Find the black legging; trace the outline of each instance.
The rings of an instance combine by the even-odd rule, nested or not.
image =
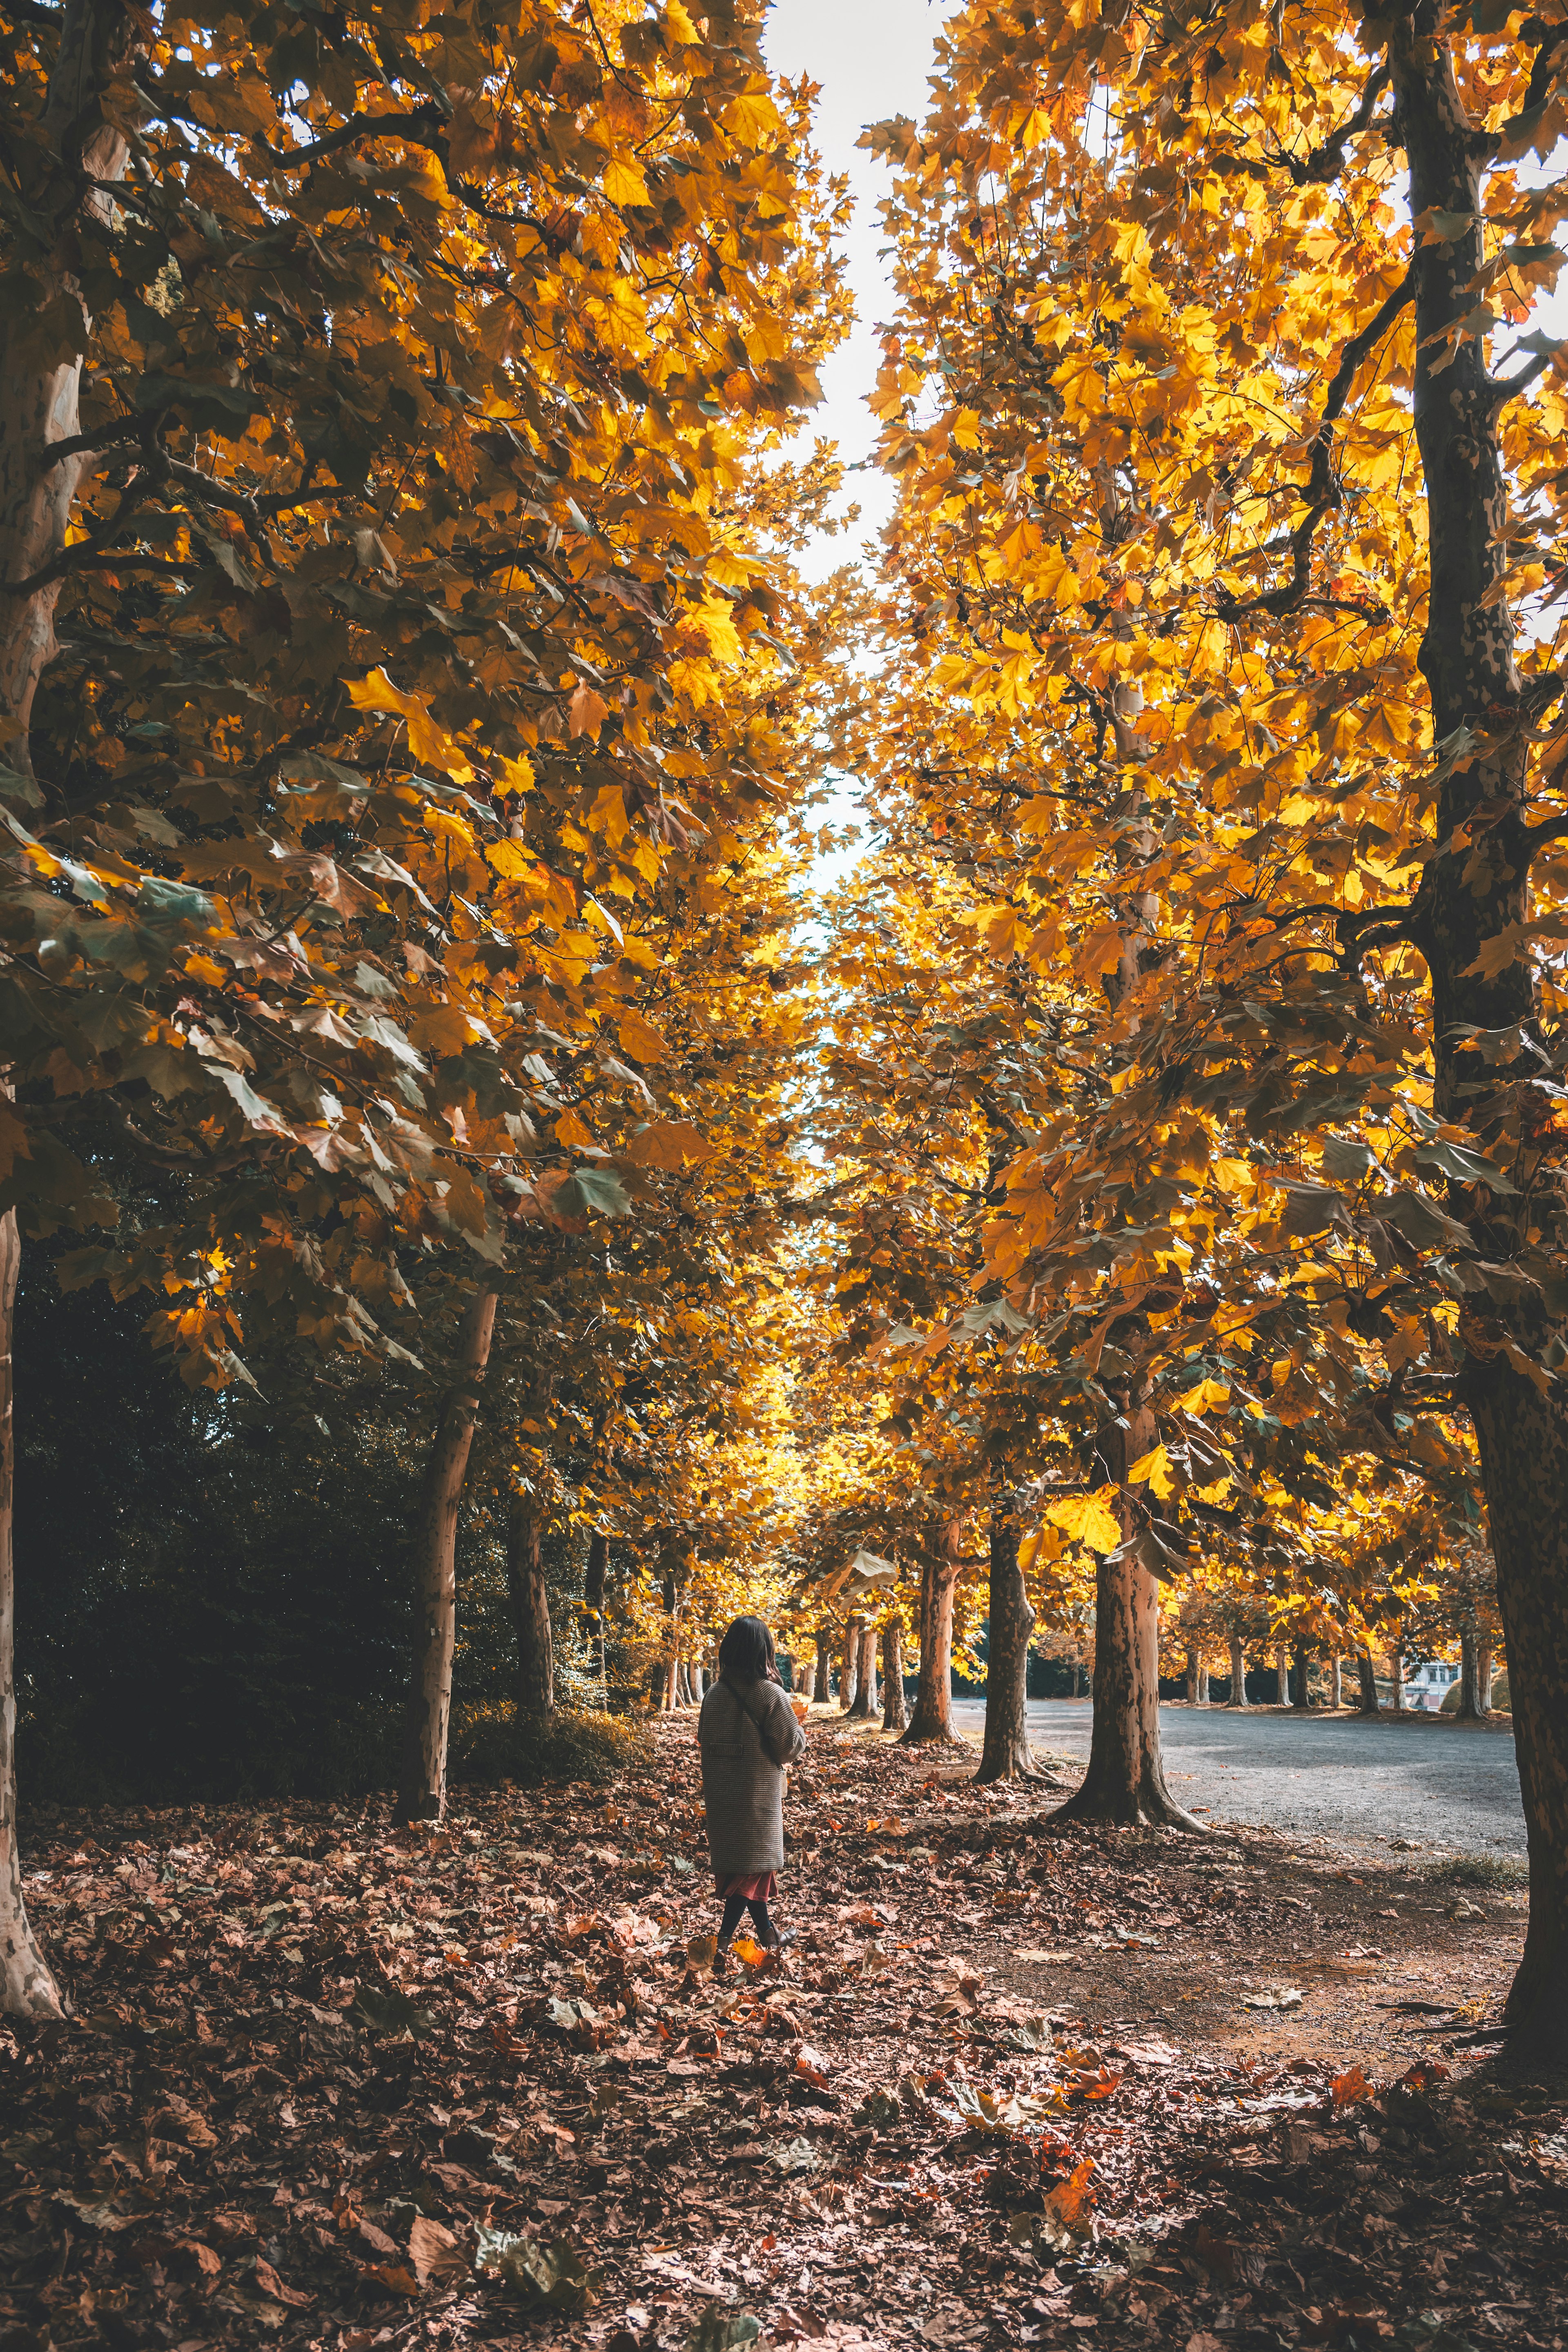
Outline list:
[[[757,1939],[763,1948],[771,1948],[777,1938],[777,1930],[772,1923],[765,1897],[749,1898],[732,1895],[725,1900],[719,1938],[720,1947],[728,1947],[741,1922],[742,1913],[749,1910],[757,1933]]]

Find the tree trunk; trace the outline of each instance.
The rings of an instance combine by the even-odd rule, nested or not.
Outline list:
[[[975,1780],[984,1785],[1005,1780],[1037,1780],[1043,1778],[1029,1750],[1026,1724],[1026,1682],[1029,1643],[1036,1621],[1020,1563],[1017,1520],[1000,1501],[992,1505],[989,1533],[989,1628],[984,1746]]]
[[[1389,1667],[1393,1685],[1392,1711],[1397,1715],[1405,1712],[1403,1695],[1404,1671],[1404,1655],[1402,1646],[1396,1645],[1389,1652]]]
[[[1299,1644],[1295,1649],[1291,1701],[1292,1706],[1300,1711],[1310,1707],[1310,1654],[1306,1646]]]
[[[1495,1660],[1490,1644],[1483,1639],[1479,1643],[1478,1661],[1479,1706],[1482,1716],[1490,1714],[1493,1707],[1493,1681]]]
[[[609,1538],[603,1530],[595,1530],[591,1537],[584,1578],[584,1611],[590,1650],[595,1655],[599,1680],[602,1685],[606,1680],[606,1633],[605,1618]]]
[[[495,1322],[498,1294],[488,1286],[476,1293],[460,1327],[457,1353],[460,1373],[445,1400],[428,1459],[415,1549],[416,1586],[413,1660],[403,1779],[397,1811],[399,1821],[440,1820],[444,1814],[456,1619],[455,1557],[458,1515]]]
[[[856,1659],[856,1695],[849,1712],[851,1719],[867,1720],[878,1712],[876,1657],[877,1639],[875,1630],[868,1622],[861,1621],[858,1627]]]
[[[1368,1649],[1360,1647],[1355,1654],[1359,1685],[1359,1711],[1366,1715],[1376,1716],[1380,1711],[1380,1703],[1377,1692],[1374,1664]]]
[[[1199,1675],[1199,1663],[1196,1650],[1190,1645],[1186,1652],[1184,1679],[1186,1698],[1189,1704],[1196,1704]]]
[[[1208,1666],[1205,1661],[1200,1663],[1198,1673],[1197,1703],[1205,1706],[1210,1705],[1210,1675]]]
[[[58,2017],[64,2009],[59,1990],[32,1931],[26,1910],[16,1818],[14,1532],[15,1499],[14,1361],[15,1309],[20,1261],[20,1241],[15,1212],[8,1209],[0,1219],[0,2011],[16,2016]]]
[[[831,1675],[831,1629],[825,1625],[818,1628],[815,1636],[816,1651],[815,1680],[816,1700],[822,1704],[827,1704],[832,1696]]]
[[[914,1709],[901,1744],[961,1744],[952,1721],[952,1648],[954,1592],[963,1564],[961,1554],[963,1521],[955,1518],[946,1525],[940,1549],[922,1548],[920,1607],[920,1660]]]
[[[1289,1654],[1283,1646],[1277,1644],[1274,1652],[1277,1687],[1276,1704],[1280,1706],[1289,1706],[1290,1703],[1290,1688]]]
[[[1119,1557],[1101,1556],[1098,1568],[1091,1748],[1087,1773],[1078,1790],[1049,1817],[1054,1821],[1093,1820],[1124,1824],[1147,1823],[1202,1831],[1204,1826],[1172,1798],[1163,1777],[1159,1717],[1160,1599],[1158,1582],[1131,1546],[1136,1528],[1126,1481],[1128,1463],[1152,1449],[1155,1437],[1154,1415],[1146,1404],[1134,1407],[1100,1433],[1100,1451],[1119,1490],[1124,1542]]]
[[[908,1712],[904,1689],[904,1663],[901,1625],[894,1617],[885,1623],[882,1635],[882,1667],[884,1703],[883,1729],[888,1732],[907,1730]]]
[[[1245,1688],[1246,1669],[1244,1646],[1241,1638],[1234,1634],[1228,1637],[1231,1689],[1227,1703],[1230,1707],[1246,1710],[1247,1704]]]
[[[543,1722],[554,1710],[554,1660],[549,1602],[542,1562],[542,1519],[527,1497],[514,1494],[510,1507],[506,1565],[516,1652],[515,1703],[518,1721]]]
[[[95,462],[80,452],[46,467],[38,459],[45,446],[79,436],[81,352],[50,363],[37,353],[68,340],[58,331],[37,336],[34,305],[13,290],[0,313],[0,581],[21,583],[47,569],[63,551],[80,479]],[[102,187],[85,188],[87,181],[113,182],[122,177],[129,144],[119,127],[99,118],[115,68],[142,39],[137,14],[116,0],[68,0],[59,17],[59,46],[45,103],[44,122],[59,169],[38,184],[29,170],[17,194],[41,247],[68,257],[77,247],[80,210],[101,223],[110,218],[111,205]],[[0,594],[0,762],[31,777],[30,716],[39,677],[57,651],[53,617],[62,583],[58,580],[28,595]],[[80,312],[84,331],[91,327],[76,278],[64,268],[40,282],[38,292]]]
[[[1073,1697],[1078,1698],[1083,1696],[1083,1687],[1084,1673],[1082,1659],[1075,1659],[1073,1663]]]
[[[1336,1649],[1331,1654],[1331,1705],[1334,1710],[1339,1711],[1343,1705],[1342,1654]]]
[[[1471,1721],[1479,1719],[1480,1710],[1479,1701],[1478,1642],[1473,1627],[1463,1627],[1460,1635],[1461,1654],[1457,1719]]]
[[[858,1684],[859,1634],[859,1620],[851,1615],[845,1627],[842,1644],[839,1678],[839,1709],[847,1716],[853,1712]]]
[[[1528,921],[1531,854],[1525,821],[1534,716],[1514,659],[1514,618],[1501,589],[1511,553],[1499,433],[1505,403],[1489,373],[1484,337],[1445,332],[1474,308],[1473,282],[1484,261],[1482,171],[1495,146],[1468,121],[1455,80],[1449,35],[1420,10],[1385,18],[1396,118],[1406,150],[1412,218],[1433,209],[1466,225],[1458,237],[1413,245],[1415,320],[1413,418],[1426,486],[1431,588],[1418,661],[1430,692],[1433,743],[1442,746],[1468,724],[1478,740],[1475,757],[1451,762],[1438,790],[1435,839],[1468,845],[1425,865],[1409,927],[1431,976],[1436,1116],[1465,1118],[1477,1057],[1463,1048],[1474,1030],[1528,1035],[1538,1013],[1537,971],[1528,948],[1504,961],[1485,955],[1486,945]],[[1488,1304],[1461,1311],[1462,1397],[1473,1415],[1495,1556],[1531,1868],[1531,1911],[1525,1948],[1505,2011],[1526,2060],[1568,2060],[1568,1407],[1509,1360],[1509,1342],[1536,1351],[1551,1329],[1537,1303]],[[1454,1194],[1489,1260],[1528,1244],[1540,1212],[1535,1195],[1488,1192]],[[1523,1047],[1485,1073],[1489,1100],[1530,1099],[1533,1065]]]
[[[813,1661],[805,1666],[800,1678],[798,1693],[809,1706],[815,1698],[816,1693],[816,1665],[814,1655]]]

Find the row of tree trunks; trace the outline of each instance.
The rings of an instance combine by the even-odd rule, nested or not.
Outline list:
[[[413,1663],[398,1818],[404,1822],[444,1817],[456,1623],[456,1542],[458,1510],[491,1343],[498,1301],[494,1287],[479,1289],[463,1318],[457,1347],[457,1375],[444,1401],[427,1465],[415,1547],[416,1590]]]

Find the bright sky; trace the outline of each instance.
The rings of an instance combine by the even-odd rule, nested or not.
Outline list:
[[[772,68],[795,81],[803,72],[822,88],[816,111],[817,142],[830,172],[847,174],[855,202],[854,219],[845,246],[858,321],[851,337],[822,371],[825,403],[811,414],[802,441],[807,451],[818,436],[835,439],[847,463],[866,458],[871,449],[876,425],[864,404],[875,383],[878,356],[876,328],[893,310],[890,286],[878,250],[883,238],[876,207],[888,188],[887,169],[855,144],[866,124],[902,113],[919,119],[926,112],[933,40],[948,7],[943,0],[773,0],[763,43]],[[862,520],[848,537],[822,538],[802,561],[806,576],[824,577],[852,556],[891,510],[892,485],[877,472],[851,473],[843,505],[859,504]],[[825,890],[849,870],[859,852],[851,845],[817,860],[813,883]],[[835,828],[857,824],[865,814],[850,793],[839,789],[819,814]]]

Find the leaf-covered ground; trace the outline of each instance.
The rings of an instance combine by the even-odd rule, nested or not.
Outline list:
[[[1243,1836],[1233,1843],[1041,1829],[1055,1791],[976,1791],[951,1752],[905,1754],[821,1722],[791,1802],[790,1957],[715,1981],[706,1964],[712,1917],[689,1717],[663,1727],[649,1772],[611,1790],[460,1793],[440,1834],[394,1832],[383,1804],[60,1816],[31,1824],[29,1899],[77,2007],[66,2025],[0,2032],[0,2352],[40,2347],[516,2345],[726,2347],[761,2329],[777,2344],[1114,2346],[1562,2347],[1568,2310],[1568,2092],[1509,2077],[1478,2041],[1518,1951],[1521,1898]]]

